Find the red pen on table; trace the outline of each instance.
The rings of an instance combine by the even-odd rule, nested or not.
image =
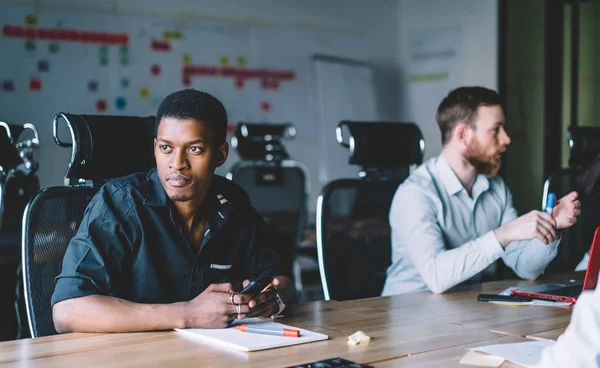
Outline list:
[[[300,330],[286,328],[280,329],[269,329],[257,327],[245,324],[234,327],[243,332],[263,334],[279,336],[292,337],[300,337]]]

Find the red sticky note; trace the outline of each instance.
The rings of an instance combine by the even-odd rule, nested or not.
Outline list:
[[[31,78],[30,81],[29,86],[31,91],[40,91],[41,89],[41,80],[38,78]]]
[[[105,100],[101,99],[102,100],[98,100],[96,104],[96,109],[100,112],[102,112],[106,110],[107,108],[107,104]]]
[[[270,103],[267,101],[263,101],[261,104],[261,109],[265,112],[266,112],[270,111],[272,107]]]
[[[54,40],[58,40],[58,36],[59,34],[58,29],[47,29],[48,37],[50,39]]]
[[[3,36],[10,37],[14,35],[14,28],[10,25],[4,25],[2,29]]]
[[[125,46],[126,45],[128,45],[128,35],[126,34],[122,35],[121,34],[118,38],[118,43]]]

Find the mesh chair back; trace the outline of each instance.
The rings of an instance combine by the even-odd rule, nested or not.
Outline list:
[[[12,129],[13,125],[9,125],[3,122],[0,122],[0,165],[6,172],[17,167],[18,164],[22,162],[17,149],[14,144],[15,137],[12,133]]]
[[[307,178],[303,169],[292,162],[287,164],[284,160],[283,165],[257,162],[241,162],[231,170],[231,180],[242,187],[248,193],[253,205],[264,218],[266,222],[275,226],[279,229],[284,243],[290,249],[298,243],[303,232],[306,221],[306,204],[307,196],[305,187]]]
[[[380,296],[386,276],[386,271],[391,262],[391,230],[389,224],[389,212],[392,200],[398,186],[408,175],[409,165],[420,164],[423,158],[424,140],[418,127],[412,123],[368,122],[341,121],[336,131],[337,142],[350,149],[350,163],[361,166],[363,170],[363,179],[342,179],[331,182],[323,189],[317,204],[317,239],[319,266],[324,292],[326,299],[344,300]],[[348,128],[350,135],[347,143],[343,142],[343,127]]]
[[[23,270],[25,293],[31,336],[35,337],[46,336],[56,334],[52,320],[51,297],[54,290],[55,278],[61,271],[63,256],[70,241],[76,233],[86,208],[98,188],[89,187],[51,187],[43,190],[34,197],[29,204],[24,215],[23,250]]]
[[[317,236],[320,240],[319,255],[321,274],[327,299],[344,300],[380,296],[386,276],[386,270],[391,262],[391,231],[388,218],[392,200],[400,181],[375,180],[342,179],[333,182],[324,188],[319,201],[317,213]]]
[[[93,116],[59,113],[54,120],[54,139],[59,146],[72,148],[72,158],[65,177],[76,182],[80,179],[91,180],[95,187],[83,186],[55,187],[45,189],[39,193],[30,201],[23,218],[23,278],[27,311],[31,334],[34,337],[56,334],[52,320],[51,298],[55,284],[55,278],[61,271],[63,257],[69,243],[76,233],[81,222],[86,208],[101,184],[110,179],[136,172],[146,171],[154,166],[153,153],[154,117]],[[72,140],[69,144],[60,140],[58,134],[58,122],[63,119],[68,124]]]
[[[7,235],[20,234],[21,230],[22,217],[26,204],[39,189],[39,179],[35,173],[35,168],[33,164],[26,165],[18,150],[26,149],[31,151],[34,147],[23,147],[24,142],[17,142],[21,134],[26,128],[24,126],[16,125],[0,122],[0,235]],[[26,126],[34,126],[31,124],[26,124]],[[39,143],[39,139],[35,142]]]
[[[581,127],[570,127],[567,132],[570,148],[569,167],[577,169],[582,169],[588,167],[594,160],[600,152],[600,127],[590,126],[585,126]]]

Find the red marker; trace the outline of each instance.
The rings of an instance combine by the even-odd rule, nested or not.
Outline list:
[[[300,337],[300,331],[298,330],[285,328],[283,329],[268,329],[251,326],[246,324],[236,326],[235,328],[243,332],[255,333],[262,334],[279,336],[292,337]]]

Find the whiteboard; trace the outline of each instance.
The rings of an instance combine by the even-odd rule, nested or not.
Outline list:
[[[161,100],[170,93],[188,87],[209,92],[221,100],[227,108],[231,129],[240,121],[273,123],[290,122],[296,127],[297,137],[286,145],[292,158],[303,163],[308,168],[313,196],[320,190],[316,179],[320,157],[319,125],[314,118],[314,103],[311,99],[311,56],[326,52],[343,58],[357,58],[368,46],[365,35],[321,30],[316,28],[264,27],[257,25],[127,14],[113,14],[72,9],[2,4],[0,8],[0,49],[3,55],[0,59],[0,119],[13,124],[32,123],[39,129],[41,143],[39,154],[41,186],[62,185],[70,156],[69,150],[55,146],[52,137],[52,118],[58,112],[141,116],[154,115]],[[233,150],[225,165],[216,171],[224,175],[239,158]],[[26,32],[35,32],[32,40]]]
[[[318,171],[318,180],[322,186],[333,180],[343,178],[357,178],[360,168],[349,164],[350,151],[339,144],[336,140],[335,130],[340,121],[346,120],[363,121],[379,121],[377,110],[373,71],[371,66],[363,62],[320,55],[313,57],[313,69],[315,88],[317,123],[321,127],[320,144],[321,158]]]

